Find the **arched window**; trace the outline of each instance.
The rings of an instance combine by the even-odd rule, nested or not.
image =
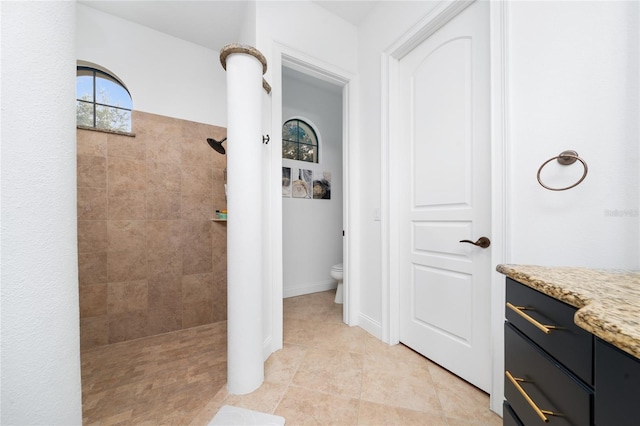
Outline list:
[[[84,66],[78,66],[76,83],[77,105],[77,125],[81,127],[100,129],[123,132],[131,132],[131,122],[132,100],[128,90],[118,79],[104,71],[95,68]]]
[[[310,124],[300,119],[295,118],[284,122],[282,133],[282,158],[309,162],[318,163],[319,153],[318,137]]]

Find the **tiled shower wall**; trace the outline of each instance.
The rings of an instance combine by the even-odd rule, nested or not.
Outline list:
[[[135,111],[132,116],[134,137],[81,129],[77,130],[78,235],[81,334],[81,345],[84,349],[226,320],[226,224],[212,221],[215,210],[227,208],[224,193],[224,172],[227,157],[214,152],[207,144],[206,138],[222,139],[227,132],[224,128]]]

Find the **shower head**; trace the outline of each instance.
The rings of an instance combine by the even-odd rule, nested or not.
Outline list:
[[[226,136],[225,138],[219,141],[216,140],[212,138],[207,138],[207,141],[210,146],[217,152],[224,155],[225,153],[225,149],[222,145],[222,143],[227,140]]]

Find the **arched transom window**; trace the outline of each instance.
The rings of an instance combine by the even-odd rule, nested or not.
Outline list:
[[[77,66],[76,90],[77,100],[77,125],[82,127],[124,132],[131,132],[131,122],[132,100],[128,90],[118,79],[104,71],[94,68],[83,66]]]
[[[310,124],[298,118],[286,121],[283,126],[282,135],[282,158],[309,162],[318,163],[319,153],[318,137]]]

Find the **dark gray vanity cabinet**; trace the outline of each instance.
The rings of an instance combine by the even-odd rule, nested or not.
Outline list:
[[[595,410],[595,425],[600,426],[613,426],[640,425],[640,360],[602,340],[597,338],[595,345],[595,379],[596,387]]]
[[[593,355],[594,336],[576,326],[574,322],[575,308],[517,282],[507,277],[506,297],[507,301],[505,331],[505,412],[504,425],[537,425],[541,424],[586,426],[594,424]]]

